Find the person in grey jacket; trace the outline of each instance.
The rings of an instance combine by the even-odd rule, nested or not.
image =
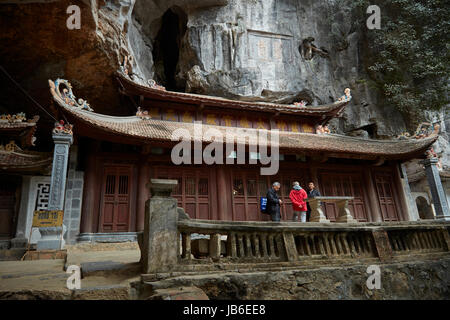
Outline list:
[[[280,200],[278,195],[277,193],[280,189],[280,183],[278,182],[274,182],[272,186],[268,191],[266,196],[267,198],[267,213],[271,215],[271,220],[274,221],[279,222],[281,218],[280,209],[280,205],[282,204],[282,200]]]
[[[315,190],[315,186],[313,182],[309,182],[308,187],[307,193],[308,199],[310,199],[321,196],[320,192],[316,189]],[[310,219],[311,209],[309,203],[307,203],[307,215],[306,217],[308,222]]]

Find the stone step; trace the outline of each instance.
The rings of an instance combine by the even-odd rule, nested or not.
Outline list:
[[[4,250],[0,250],[0,261],[16,261],[21,260],[26,251],[25,249],[2,249]]]

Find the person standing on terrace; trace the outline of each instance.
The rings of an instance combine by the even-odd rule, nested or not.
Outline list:
[[[280,200],[278,195],[277,193],[280,189],[280,183],[278,182],[274,182],[271,187],[268,191],[266,196],[267,198],[267,213],[271,215],[271,220],[274,221],[279,222],[281,218],[280,211],[280,205],[282,204],[282,200]]]
[[[300,221],[302,222],[306,222],[306,218],[307,206],[305,201],[307,198],[307,193],[300,185],[297,181],[293,183],[293,188],[290,193],[289,197],[292,203],[293,209],[293,221],[298,221],[298,217],[300,214]]]
[[[315,190],[315,186],[313,182],[309,182],[308,187],[307,195],[308,199],[309,199],[321,196],[320,192],[316,189]],[[311,209],[308,202],[307,205],[307,221],[311,220],[310,219]]]

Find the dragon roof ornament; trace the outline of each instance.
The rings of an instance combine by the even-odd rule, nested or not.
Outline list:
[[[93,110],[87,102],[86,100],[80,98],[77,100],[72,91],[72,87],[68,80],[58,78],[54,81],[49,79],[48,82],[49,82],[50,90],[55,100],[68,106],[84,110],[90,111],[92,112]],[[61,88],[62,85],[65,88]]]

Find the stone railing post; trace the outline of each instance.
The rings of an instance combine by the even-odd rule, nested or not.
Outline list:
[[[348,207],[348,201],[350,200],[341,200],[336,202],[336,203],[338,210],[338,217],[336,218],[336,222],[347,223],[357,223],[358,221],[352,217],[352,216]]]
[[[321,203],[320,199],[314,198],[306,200],[310,205],[311,211],[310,222],[315,222],[328,223],[331,221],[326,218],[321,208]]]
[[[286,255],[287,261],[297,261],[298,259],[298,254],[295,242],[294,235],[290,232],[283,232],[283,241],[284,247],[286,251]]]
[[[177,266],[179,251],[179,237],[177,227],[178,217],[177,200],[171,196],[171,192],[175,189],[178,183],[178,180],[155,179],[151,179],[148,185],[151,192],[151,198],[146,202],[145,217],[145,221],[143,235],[143,241],[141,253],[141,261],[143,269],[143,273],[155,273],[166,272],[172,270]]]
[[[69,155],[69,148],[73,141],[73,137],[71,133],[67,133],[59,132],[52,135],[55,144],[52,168],[50,192],[48,206],[47,210],[63,210],[64,206],[66,183],[67,167]],[[60,250],[63,246],[63,241],[61,234],[63,231],[63,227],[42,227],[38,229],[41,235],[41,239],[37,243],[37,250]]]
[[[450,210],[449,210],[444,190],[443,189],[437,166],[438,160],[437,158],[431,158],[420,161],[425,167],[426,174],[432,197],[432,199],[436,213],[436,219],[450,220]]]
[[[210,235],[209,248],[209,255],[212,260],[216,262],[217,261],[219,261],[221,253],[221,235],[217,233]]]
[[[382,262],[391,260],[393,256],[392,249],[387,232],[384,230],[374,229],[376,230],[372,230],[372,234],[374,241],[376,249],[377,254],[379,258]]]

